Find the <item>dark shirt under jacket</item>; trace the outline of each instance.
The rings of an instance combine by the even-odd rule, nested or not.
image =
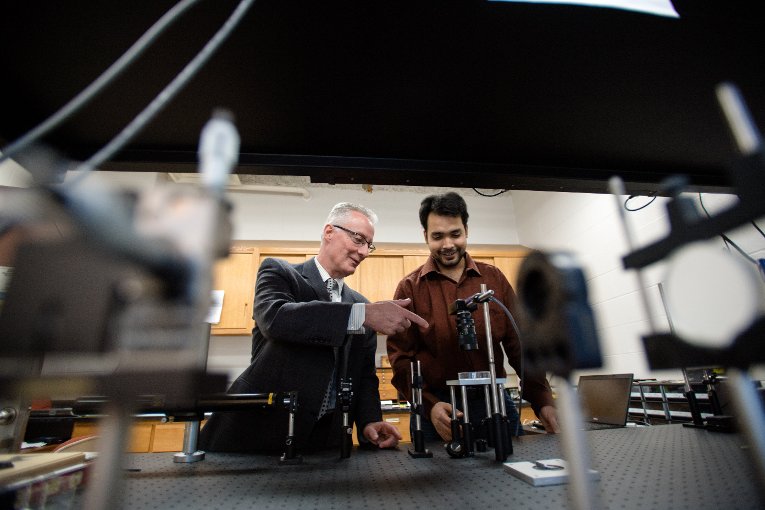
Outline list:
[[[339,446],[341,412],[332,413],[333,424],[327,444],[308,444],[308,439],[317,422],[320,408],[336,364],[339,380],[341,368],[340,364],[346,342],[350,342],[348,372],[353,384],[352,419],[356,423],[360,442],[367,442],[360,433],[368,423],[382,421],[375,368],[376,333],[369,330],[359,335],[346,334],[352,303],[367,302],[362,295],[344,285],[340,302],[331,302],[314,259],[294,265],[283,260],[269,258],[264,260],[258,272],[255,296],[253,342],[251,364],[229,388],[228,393],[298,391],[298,407],[295,426],[296,445],[298,449]],[[234,412],[214,413],[200,434],[200,449],[211,451],[283,451],[287,428],[287,412],[279,406],[275,409]]]
[[[415,358],[420,361],[423,378],[423,401],[425,416],[429,418],[433,405],[441,400],[430,391],[431,389],[448,394],[447,380],[457,379],[459,372],[489,370],[483,313],[481,307],[473,313],[479,349],[466,352],[459,347],[456,332],[456,315],[449,315],[448,308],[458,299],[465,299],[479,292],[482,282],[515,315],[515,293],[506,278],[495,266],[475,261],[466,253],[466,268],[458,283],[441,273],[432,257],[423,265],[408,275],[398,284],[394,299],[412,298],[411,310],[429,322],[430,326],[425,332],[422,328],[410,328],[402,333],[389,336],[387,342],[389,359],[394,371],[392,383],[404,395],[411,396],[410,364]],[[489,303],[496,373],[499,378],[506,376],[502,346],[512,367],[521,375],[521,346],[512,324],[498,305]],[[529,401],[537,415],[541,406],[554,404],[549,384],[543,374],[532,374],[526,371],[522,383],[524,400]]]

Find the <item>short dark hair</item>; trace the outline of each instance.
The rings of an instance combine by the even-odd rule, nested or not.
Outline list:
[[[428,217],[431,212],[442,216],[460,217],[465,227],[467,226],[469,216],[466,203],[460,195],[454,192],[449,192],[444,194],[427,196],[421,203],[419,214],[421,224],[424,230],[427,230],[427,221]]]

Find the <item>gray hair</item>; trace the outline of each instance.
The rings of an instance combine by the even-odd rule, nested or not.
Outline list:
[[[334,224],[346,219],[353,212],[357,212],[362,214],[369,220],[372,225],[376,224],[378,220],[376,213],[370,209],[358,204],[347,202],[342,202],[335,205],[330,212],[326,220],[325,224]]]

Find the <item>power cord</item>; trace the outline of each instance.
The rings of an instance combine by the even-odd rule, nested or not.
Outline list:
[[[488,299],[498,305],[499,305],[510,321],[518,339],[521,352],[520,360],[519,389],[517,411],[518,415],[518,419],[515,424],[515,436],[518,436],[521,425],[520,412],[521,414],[521,406],[523,399],[523,387],[522,383],[524,380],[523,346],[522,344],[520,331],[512,314],[509,310],[503,303],[493,296]]]
[[[746,259],[752,263],[759,266],[759,262],[749,255],[727,236],[724,234],[719,234],[729,251],[731,246],[737,251]],[[710,214],[706,208],[703,201],[702,193],[698,193],[699,201],[702,209],[708,218],[712,218]],[[753,225],[762,233],[758,226],[752,222]]]
[[[632,208],[628,207],[628,202],[642,195],[630,195],[625,201],[623,205],[624,209],[630,212],[634,212],[642,210],[650,205],[656,200],[657,196],[655,195],[647,195],[652,199],[645,204],[641,206],[636,208]]]
[[[494,194],[487,194],[483,193],[476,188],[472,188],[474,192],[483,197],[489,197],[489,198],[498,196],[507,192],[511,190],[509,189],[504,189]]]

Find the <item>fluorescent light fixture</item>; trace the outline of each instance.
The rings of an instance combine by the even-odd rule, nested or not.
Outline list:
[[[488,0],[492,1],[514,3],[564,4],[594,7],[614,8],[651,14],[661,16],[679,18],[679,17],[672,4],[671,0]]]
[[[301,187],[296,187],[254,184],[243,184],[236,173],[228,175],[228,185],[224,188],[229,192],[241,192],[290,195],[297,195],[302,196],[305,200],[309,200],[311,196],[310,192],[306,189]],[[167,173],[172,181],[181,184],[190,184],[199,185],[201,181],[201,174],[195,173]]]

